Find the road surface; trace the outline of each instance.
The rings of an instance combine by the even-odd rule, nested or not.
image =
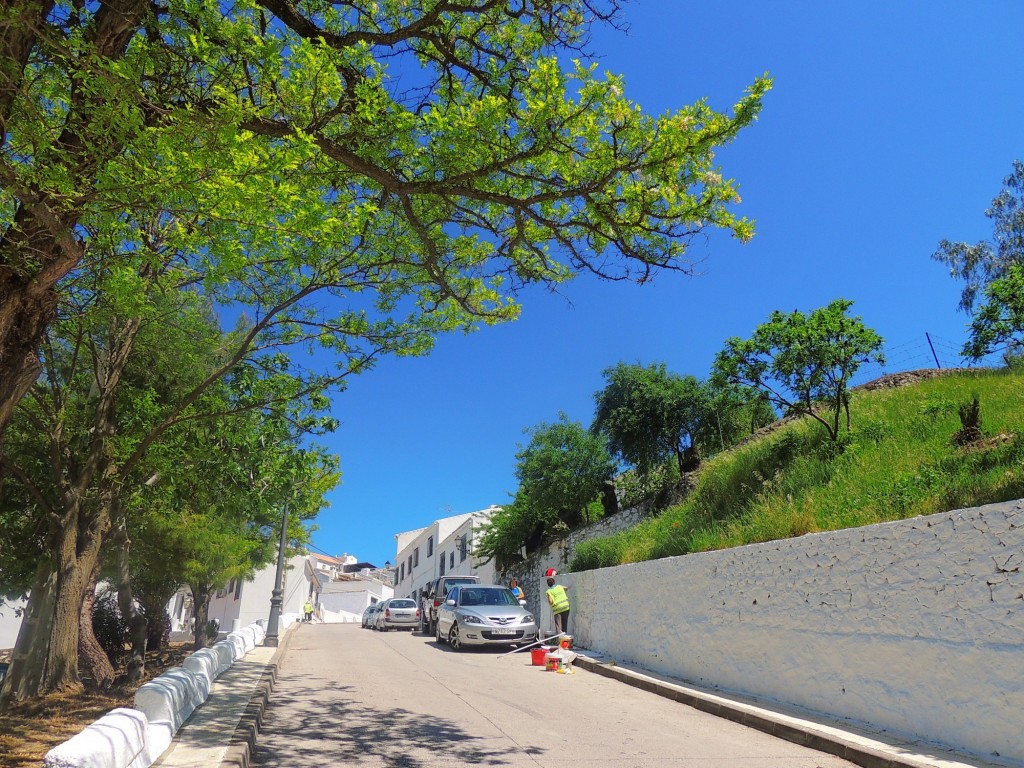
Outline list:
[[[502,651],[474,650],[458,653],[416,632],[373,632],[352,624],[300,625],[290,639],[251,762],[258,766],[347,766],[421,768],[481,765],[503,768],[850,768],[853,763],[805,748],[586,671],[565,675],[532,666],[529,650],[500,659]]]

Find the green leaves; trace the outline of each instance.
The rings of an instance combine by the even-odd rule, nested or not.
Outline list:
[[[590,520],[591,503],[599,498],[604,483],[614,477],[615,467],[602,438],[589,432],[580,424],[572,421],[563,413],[557,422],[540,424],[527,431],[531,441],[517,452],[515,474],[520,483],[513,502],[494,515],[487,525],[477,551],[484,559],[496,558],[499,569],[517,560],[522,548],[532,552],[543,540],[563,536],[569,531]]]
[[[806,316],[798,310],[788,314],[774,311],[767,322],[758,327],[751,339],[730,338],[725,343],[725,348],[717,355],[713,368],[713,378],[719,382],[749,387],[758,390],[776,406],[788,411],[810,415],[825,426],[832,440],[838,439],[840,414],[845,408],[849,430],[848,383],[861,364],[868,362],[884,363],[881,347],[882,337],[864,325],[859,317],[851,318],[845,314],[852,305],[851,301],[838,299]],[[832,412],[831,422],[822,418],[815,412],[823,405]]]
[[[592,430],[607,437],[610,449],[646,475],[668,458],[675,458],[682,472],[684,450],[692,446],[703,421],[707,419],[711,392],[693,376],[681,376],[667,371],[663,363],[644,366],[621,363],[604,371],[607,386],[595,395],[596,408]]]
[[[949,266],[951,276],[964,281],[959,309],[972,311],[976,297],[991,282],[1005,276],[1012,266],[1024,264],[1024,162],[1015,159],[1012,173],[1004,179],[1004,187],[985,214],[993,223],[994,241],[984,241],[974,244],[942,240],[933,258]]]
[[[998,345],[1004,345],[1012,352],[1015,344],[1020,344],[1024,328],[1024,264],[1016,264],[1009,267],[1003,276],[990,281],[984,288],[984,303],[975,311],[970,328],[970,337],[963,350],[966,356],[977,360],[995,350]]]

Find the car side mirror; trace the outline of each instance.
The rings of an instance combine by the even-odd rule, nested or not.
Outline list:
[[[521,606],[525,607],[527,602],[525,599],[519,599],[519,601],[518,601]]]
[[[455,606],[455,604],[456,604],[454,599],[447,599],[446,601],[445,599],[445,604],[451,606]]]

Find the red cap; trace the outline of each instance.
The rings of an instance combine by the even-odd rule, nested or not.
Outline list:
[[[545,573],[545,577],[549,577],[547,578],[553,577],[557,575],[557,571],[553,568],[549,568]]]

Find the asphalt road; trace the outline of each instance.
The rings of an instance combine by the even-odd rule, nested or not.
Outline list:
[[[531,665],[529,650],[499,659],[499,650],[453,651],[416,632],[372,632],[352,624],[300,625],[291,638],[252,758],[253,766],[389,766],[417,768],[481,765],[514,768],[651,768],[845,768],[853,763],[787,742],[586,671],[566,676]]]

